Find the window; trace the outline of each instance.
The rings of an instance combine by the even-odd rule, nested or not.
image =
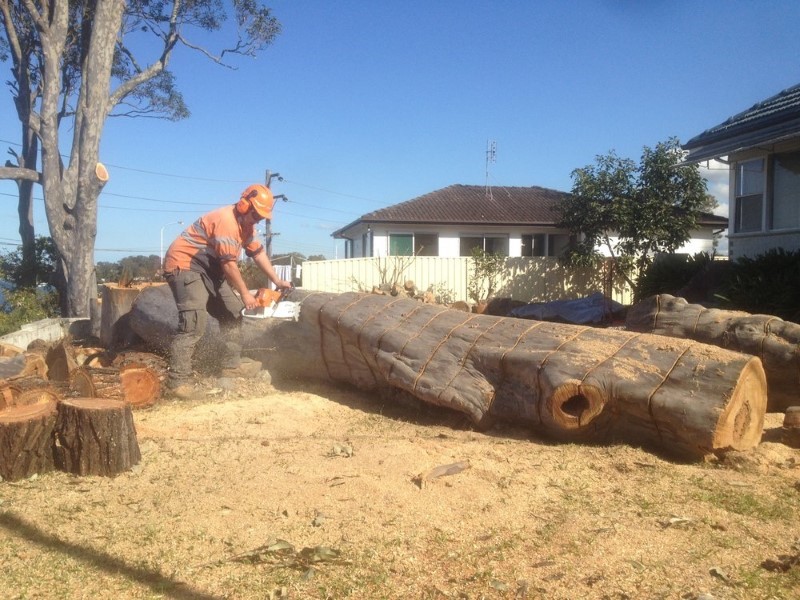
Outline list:
[[[761,231],[763,223],[762,219],[765,181],[764,170],[764,159],[760,158],[739,163],[736,166],[735,195],[735,232],[750,232]]]
[[[775,230],[782,229],[793,229],[800,228],[800,152],[788,154],[776,154],[773,159],[773,183],[770,228]]]
[[[438,239],[438,234],[414,234],[414,244],[415,254],[418,256],[439,256]]]
[[[413,234],[390,234],[389,239],[389,255],[394,256],[413,256]]]
[[[547,248],[546,244],[547,240],[547,235],[543,233],[539,234],[523,235],[521,237],[521,256],[532,257],[541,257],[547,255]]]
[[[570,234],[552,234],[548,236],[548,251],[547,256],[553,257],[562,255],[569,246],[572,241]]]
[[[389,234],[389,255],[394,256],[438,256],[439,252],[438,241],[438,234],[412,233],[414,234]]]
[[[508,257],[508,252],[509,244],[508,237],[474,236],[462,236],[460,239],[460,256],[471,256],[474,249],[480,249],[487,253],[501,254]]]

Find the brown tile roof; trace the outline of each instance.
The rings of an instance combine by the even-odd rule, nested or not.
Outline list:
[[[551,207],[568,197],[568,193],[540,187],[493,187],[488,194],[484,186],[460,185],[456,184],[410,200],[365,214],[359,219],[364,222],[389,222],[449,224],[553,224],[558,217]]]
[[[552,207],[571,195],[566,192],[535,186],[529,187],[493,187],[488,195],[485,186],[455,184],[397,204],[365,214],[355,221],[331,234],[336,237],[358,223],[437,224],[463,225],[470,224],[495,225],[554,226],[559,217]],[[700,224],[715,227],[727,227],[728,218],[707,214],[700,218]]]

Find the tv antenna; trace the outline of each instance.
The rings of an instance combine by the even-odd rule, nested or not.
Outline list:
[[[485,177],[485,193],[487,198],[492,198],[492,191],[489,182],[489,174],[490,164],[496,162],[496,141],[492,140],[487,140],[486,158]]]

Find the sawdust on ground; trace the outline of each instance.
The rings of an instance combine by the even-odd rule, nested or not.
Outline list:
[[[235,389],[190,402],[166,402],[134,414],[143,460],[133,471],[114,478],[80,477],[51,473],[20,482],[0,482],[0,597],[4,598],[361,599],[391,598],[698,599],[800,598],[800,452],[779,443],[782,415],[768,415],[765,440],[757,450],[733,455],[721,463],[682,464],[641,448],[549,443],[525,429],[503,424],[485,433],[474,432],[461,415],[415,404],[396,405],[349,388],[321,386],[275,388],[266,382],[239,380]],[[449,474],[426,481],[419,477],[436,467],[455,464]]]

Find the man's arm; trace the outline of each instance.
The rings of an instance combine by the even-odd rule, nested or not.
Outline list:
[[[252,258],[256,264],[261,270],[279,289],[284,288],[288,288],[292,286],[291,281],[282,280],[276,273],[265,251],[261,251]]]
[[[247,309],[253,309],[258,307],[258,303],[254,296],[250,293],[248,288],[242,277],[237,264],[235,261],[225,261],[220,264],[225,278],[234,290],[238,292],[244,304]]]

